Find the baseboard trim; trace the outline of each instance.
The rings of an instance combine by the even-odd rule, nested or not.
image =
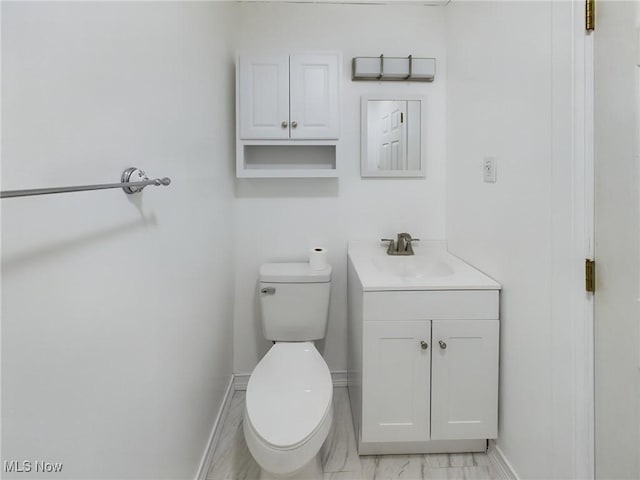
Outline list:
[[[519,480],[519,478],[513,467],[507,459],[501,449],[495,442],[496,441],[490,439],[488,451],[487,453],[496,469],[499,480]]]
[[[331,372],[332,380],[334,388],[335,387],[347,387],[348,383],[347,382],[347,371],[345,370],[343,371],[337,371]]]
[[[229,381],[223,400],[222,404],[215,419],[205,450],[196,475],[196,480],[205,480],[213,459],[213,455],[219,439],[226,416],[230,407],[233,394],[235,390],[234,385],[235,379],[235,375],[232,375]]]
[[[347,371],[335,371],[331,372],[333,387],[347,387]],[[234,374],[234,387],[236,391],[245,391],[247,387],[250,376],[250,374]]]
[[[433,440],[421,442],[359,442],[358,449],[359,455],[393,455],[445,453],[457,453],[486,452],[487,448],[487,444],[486,440],[480,439],[472,440]]]
[[[234,387],[236,391],[246,391],[246,390],[250,376],[250,374],[234,374]]]

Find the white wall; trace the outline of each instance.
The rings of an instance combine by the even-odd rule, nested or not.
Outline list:
[[[580,259],[576,260],[572,213],[573,124],[572,31],[575,16],[570,2],[452,2],[447,9],[447,115],[447,231],[449,249],[502,283],[501,308],[500,414],[498,446],[521,478],[574,478],[579,454],[575,450],[574,402],[572,303],[584,285],[579,273]],[[482,158],[497,158],[497,184],[482,182]]]
[[[229,6],[206,3],[99,3],[2,3],[2,189],[119,181],[120,172],[132,165],[145,169],[152,176],[170,176],[171,187],[150,187],[134,199],[117,190],[2,200],[2,460],[43,460],[64,462],[63,478],[193,478],[232,373],[233,211],[233,61],[228,55]],[[30,478],[24,473],[6,478]]]
[[[346,258],[347,240],[355,238],[375,239],[406,231],[421,239],[444,239],[445,159],[445,84],[446,80],[444,8],[400,5],[384,6],[303,4],[239,4],[235,42],[238,50],[321,50],[342,52],[342,117],[339,167],[340,179],[238,180],[236,184],[236,286],[234,340],[234,372],[250,373],[270,345],[262,336],[256,293],[257,274],[260,264],[267,261],[306,260],[309,246],[318,244],[328,247],[330,262],[334,268],[332,298],[328,336],[321,348],[331,370],[346,370]],[[427,177],[423,179],[360,179],[360,98],[362,94],[389,92],[427,95]],[[391,56],[424,56],[437,58],[437,74],[434,83],[352,82],[350,68],[352,56],[376,56],[382,53]]]

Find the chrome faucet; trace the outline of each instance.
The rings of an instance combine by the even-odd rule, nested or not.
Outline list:
[[[387,253],[389,255],[414,255],[413,247],[412,246],[412,242],[421,240],[416,238],[412,238],[409,233],[397,233],[397,241],[393,239],[381,239],[381,241],[389,242]]]

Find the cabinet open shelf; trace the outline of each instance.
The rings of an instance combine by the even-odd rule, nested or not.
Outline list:
[[[238,155],[237,176],[241,178],[262,177],[274,177],[303,178],[314,177],[325,178],[338,176],[336,166],[336,143],[317,145],[308,144],[292,145],[286,141],[281,144],[274,144],[280,142],[272,142],[268,144],[250,144],[242,142],[238,146],[239,150]]]

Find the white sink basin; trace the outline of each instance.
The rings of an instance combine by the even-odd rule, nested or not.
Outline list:
[[[364,291],[411,290],[468,290],[501,289],[500,284],[470,265],[448,252],[443,242],[422,242],[414,247],[416,254],[412,256],[392,256],[386,254],[386,246],[376,242],[349,242],[348,257],[362,285]]]
[[[455,274],[452,266],[441,259],[414,255],[405,257],[400,256],[372,257],[372,261],[375,267],[382,273],[403,277],[419,279],[427,277],[441,277]]]

